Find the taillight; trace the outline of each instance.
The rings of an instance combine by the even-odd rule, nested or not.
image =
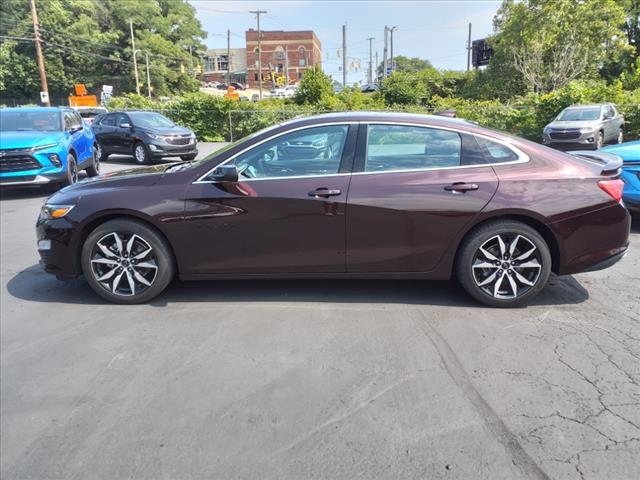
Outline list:
[[[597,182],[598,186],[604,191],[612,197],[615,201],[620,202],[622,198],[624,186],[624,182],[620,179],[615,179],[611,180],[601,180]]]

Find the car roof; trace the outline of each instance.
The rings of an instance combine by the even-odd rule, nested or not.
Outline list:
[[[590,108],[599,108],[603,106],[608,106],[613,104],[610,103],[604,103],[600,104],[582,104],[572,105],[568,107],[565,108],[567,109]]]
[[[46,107],[42,107],[37,106],[33,107],[12,107],[4,108],[0,109],[0,111],[11,111],[32,112],[46,111],[57,112],[71,110],[73,110],[69,107],[64,106]]]
[[[382,122],[415,123],[430,123],[442,125],[451,125],[452,127],[467,126],[475,126],[474,124],[464,119],[447,117],[437,115],[395,112],[377,111],[351,111],[347,112],[335,112],[303,117],[290,120],[282,123],[282,125],[290,125],[298,123],[306,123],[312,120],[315,124],[325,122],[329,123],[340,122],[374,122],[378,121]]]

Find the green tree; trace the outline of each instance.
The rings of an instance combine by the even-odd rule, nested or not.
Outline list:
[[[38,0],[37,4],[50,97],[57,103],[61,103],[72,92],[74,83],[84,83],[93,94],[104,84],[113,85],[116,93],[135,92],[129,25],[130,18],[134,26],[141,91],[146,91],[145,55],[149,55],[152,88],[155,95],[167,95],[178,92],[196,90],[199,83],[193,78],[194,68],[199,64],[198,55],[204,48],[202,41],[206,34],[195,16],[195,9],[184,0],[144,0],[130,1],[108,0]],[[22,0],[3,0],[0,4],[0,59],[0,98],[5,99],[37,99],[40,88],[35,53],[29,2]]]
[[[319,66],[314,66],[305,70],[303,77],[300,81],[299,86],[294,99],[297,104],[318,104],[324,101],[329,97],[334,95],[331,78],[324,73]]]
[[[398,56],[394,56],[394,62],[396,65],[396,71],[401,72],[416,72],[434,68],[430,61],[416,57],[408,57],[400,55]],[[380,62],[377,69],[378,76],[383,76],[384,68],[383,62]]]
[[[572,80],[579,78],[598,78],[598,66],[628,47],[623,29],[625,22],[625,11],[616,0],[586,0],[578,2],[574,0],[524,0],[519,2],[504,0],[494,21],[497,34],[489,41],[499,54],[493,62],[507,64],[502,66],[504,73],[516,72],[529,91],[546,92],[560,88]]]

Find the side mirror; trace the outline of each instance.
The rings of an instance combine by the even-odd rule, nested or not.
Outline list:
[[[128,123],[122,123],[118,126],[121,128],[129,129],[133,127],[132,126],[131,124],[127,122]]]
[[[215,169],[209,177],[211,180],[221,182],[237,182],[239,178],[237,169],[235,165],[221,165]]]
[[[83,130],[83,126],[81,125],[77,125],[70,127],[69,131],[71,132],[69,133],[75,133],[79,131]]]

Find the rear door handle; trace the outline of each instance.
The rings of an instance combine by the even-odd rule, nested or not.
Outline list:
[[[456,193],[463,193],[469,191],[477,190],[480,188],[477,184],[461,182],[457,182],[450,185],[445,186],[444,189],[451,192]]]
[[[330,189],[326,188],[322,187],[324,188],[317,188],[316,190],[308,192],[308,196],[318,198],[327,198],[331,196],[337,196],[341,194],[341,190],[339,189]]]

